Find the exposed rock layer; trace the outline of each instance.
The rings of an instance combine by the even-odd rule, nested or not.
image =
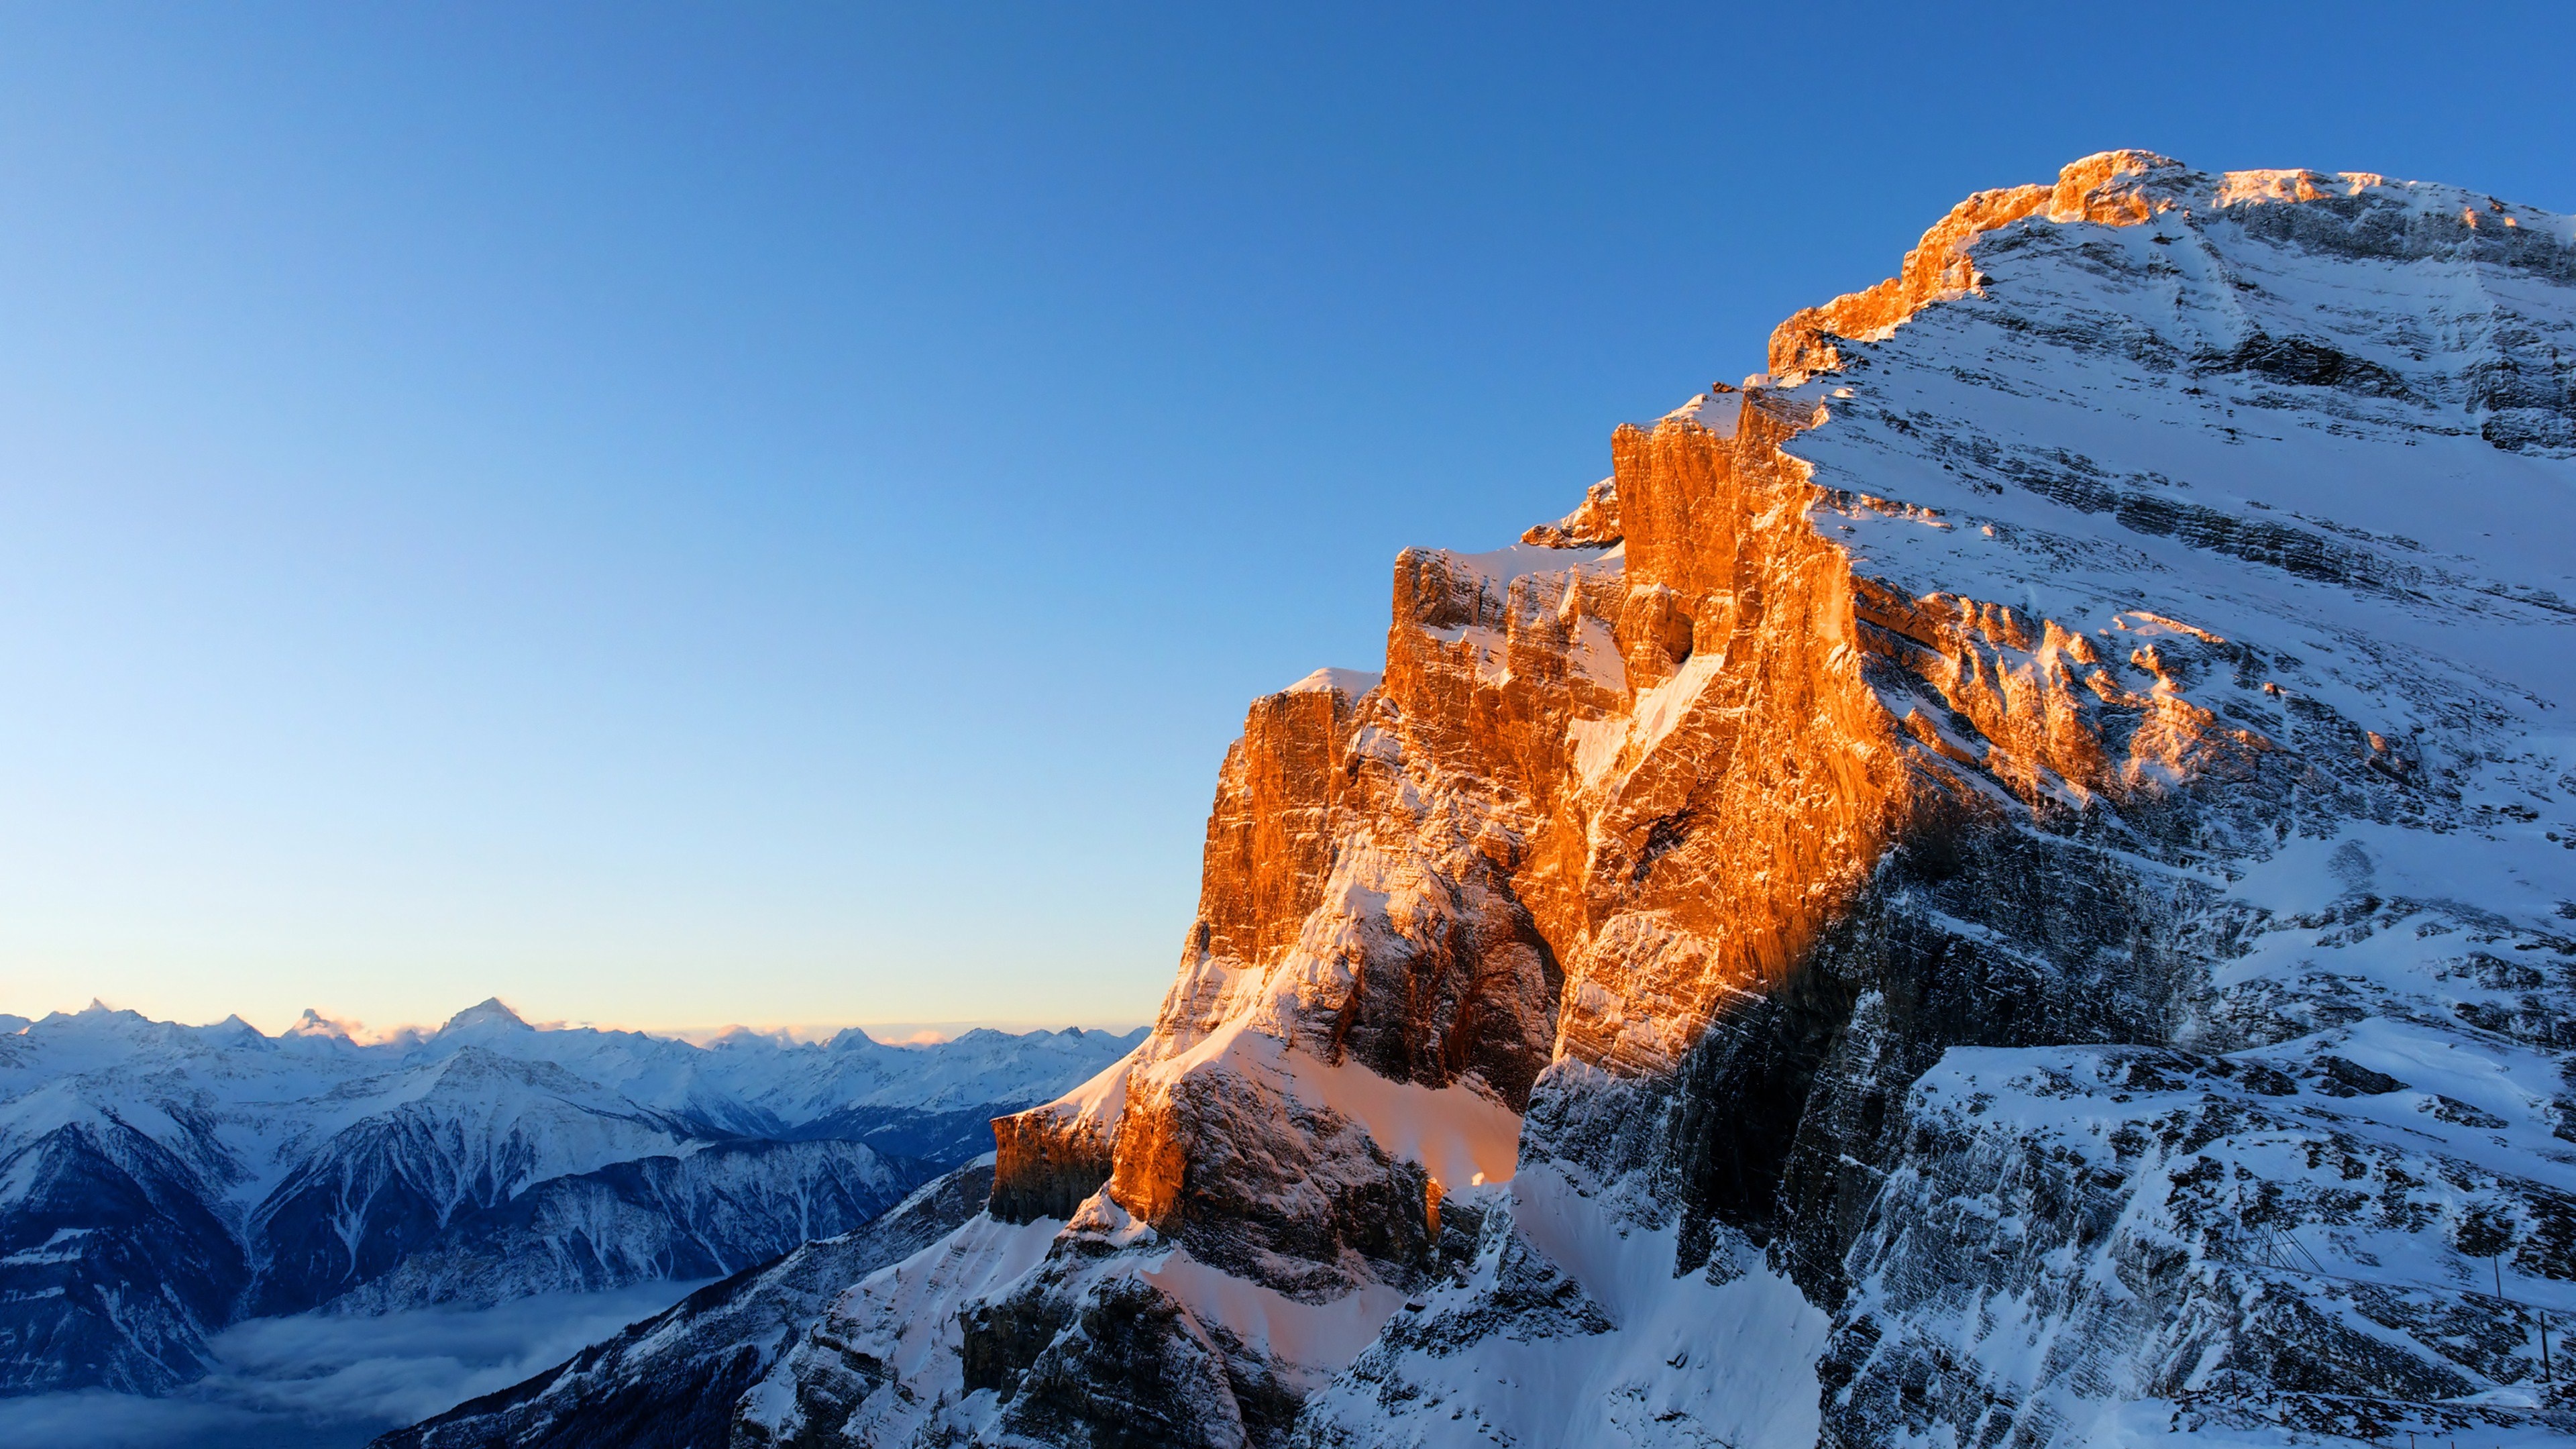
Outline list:
[[[1061,1101],[1006,1121],[993,1215],[901,1272],[859,1285],[771,1378],[749,1442],[1242,1444],[2110,1442],[2130,1433],[2560,1427],[2526,1304],[2576,1310],[2576,1094],[2569,1090],[2575,773],[2555,711],[2576,700],[2563,542],[2576,518],[2576,224],[2445,188],[2300,172],[2211,175],[2129,151],[1962,204],[1880,286],[1793,317],[1771,339],[1770,372],[1612,438],[1614,478],[1516,549],[1400,556],[1383,679],[1323,677],[1256,703],[1219,779],[1200,911],[1155,1031],[1134,1057]]]

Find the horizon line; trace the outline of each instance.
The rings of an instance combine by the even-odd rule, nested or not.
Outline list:
[[[814,1022],[641,1025],[589,1019],[535,1019],[518,1018],[532,1029],[542,1031],[595,1030],[605,1032],[628,1032],[701,1046],[736,1032],[806,1044],[823,1043],[848,1030],[859,1030],[885,1045],[925,1045],[949,1041],[981,1028],[1020,1036],[1034,1031],[1095,1030],[1120,1035],[1154,1025],[1151,1018],[1103,1018],[1076,1020],[1018,1017],[865,1020]],[[31,1025],[55,1015],[75,1016],[94,1009],[133,1013],[150,1022],[202,1029],[238,1019],[272,1040],[285,1035],[308,1014],[335,1028],[359,1045],[381,1044],[409,1034],[425,1038],[441,1030],[445,1022],[401,1023],[377,1028],[352,1017],[337,1017],[312,1008],[275,1029],[262,1029],[237,1012],[212,1022],[189,1022],[157,1017],[139,1009],[115,1006],[95,996],[86,1006],[24,1015]],[[0,1007],[0,1015],[20,1015]],[[449,1017],[475,1009],[470,1005]]]

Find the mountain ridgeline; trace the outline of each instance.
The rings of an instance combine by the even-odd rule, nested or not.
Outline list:
[[[101,1008],[18,1023],[0,1039],[0,1394],[87,1388],[166,1394],[209,1370],[208,1337],[238,1319],[323,1308],[354,1315],[433,1305],[484,1307],[539,1293],[720,1277],[866,1224],[929,1180],[991,1148],[990,1117],[1050,1096],[1128,1051],[1137,1038],[1077,1030],[1012,1036],[982,1030],[933,1047],[886,1047],[853,1030],[816,1046],[739,1032],[704,1047],[635,1033],[536,1029],[489,1001],[428,1034],[363,1045],[313,1015],[274,1039],[238,1021],[188,1028]]]
[[[1757,373],[1611,438],[1612,475],[1512,548],[1400,556],[1383,674],[1328,670],[1254,704],[1218,779],[1199,913],[1156,1026],[1132,1057],[1004,1123],[988,1210],[836,1298],[735,1405],[735,1449],[824,1446],[2095,1445],[2178,1431],[2212,1443],[2426,1435],[2537,1443],[2575,1432],[2544,1314],[2576,1312],[2576,531],[2576,222],[2452,187],[2304,171],[2213,173],[2123,151],[1960,204],[1883,284],[1788,319]]]
[[[1343,1449],[1506,1444],[1862,1448],[2371,1442],[2558,1443],[2576,1426],[2576,726],[2576,221],[2448,186],[2304,171],[2213,173],[2122,151],[1959,204],[1881,284],[1788,318],[1753,374],[1611,436],[1611,474],[1510,548],[1399,555],[1383,670],[1325,669],[1254,703],[1217,779],[1197,916],[1152,1031],[962,1040],[939,1053],[531,1031],[493,1005],[389,1047],[81,1013],[0,1037],[0,1347],[17,1387],[178,1383],[212,1324],[322,1302],[346,1312],[720,1271],[734,1275],[538,1377],[387,1437],[386,1448]]]

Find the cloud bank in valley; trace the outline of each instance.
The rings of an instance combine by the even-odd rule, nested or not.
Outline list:
[[[702,1285],[695,1281],[645,1284],[604,1293],[547,1295],[482,1310],[424,1309],[362,1319],[313,1314],[248,1321],[212,1341],[220,1367],[183,1396],[159,1399],[94,1391],[41,1395],[14,1400],[0,1422],[0,1449],[352,1449],[386,1429],[410,1423],[522,1380],[670,1304]]]

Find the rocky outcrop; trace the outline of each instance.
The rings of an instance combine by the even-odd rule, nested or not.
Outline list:
[[[2535,1313],[2576,1308],[2566,1201],[2576,1201],[2576,939],[2576,760],[2555,717],[2576,695],[2563,541],[2576,514],[2563,352],[2576,350],[2576,223],[2445,188],[2303,172],[2213,174],[2123,151],[1961,205],[1879,286],[1789,319],[1760,374],[1612,438],[1613,478],[1513,549],[1400,556],[1383,677],[1323,677],[1256,703],[1219,780],[1199,915],[1154,1033],[1128,1063],[1007,1124],[992,1214],[906,1267],[856,1287],[770,1377],[746,1442],[1153,1444],[2093,1444],[2174,1428],[2256,1435],[2566,1429]]]
[[[1958,205],[1908,252],[1896,276],[1863,291],[1794,314],[1772,334],[1769,363],[1776,374],[1839,370],[1841,362],[1833,340],[1878,340],[1928,305],[1979,292],[1983,278],[1971,253],[1980,238],[2034,216],[2055,224],[2136,225],[2207,192],[2208,177],[2153,153],[2130,150],[2100,153],[2067,166],[2053,185],[2025,185],[1977,193]],[[2241,173],[2226,179],[2231,194],[2251,194],[2266,173]],[[2322,194],[2310,185],[2302,196],[2294,186],[2292,199],[2313,199]]]
[[[1523,532],[1522,543],[1554,548],[1569,548],[1614,545],[1623,540],[1615,478],[1591,485],[1582,504],[1556,523],[1535,525]]]

